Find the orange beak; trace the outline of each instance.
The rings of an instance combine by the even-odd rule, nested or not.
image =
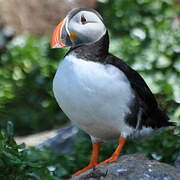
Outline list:
[[[61,21],[57,26],[54,31],[52,35],[52,38],[50,44],[51,48],[62,48],[66,46],[67,45],[63,44],[62,39],[63,41],[62,36],[62,29],[65,23],[65,19]]]

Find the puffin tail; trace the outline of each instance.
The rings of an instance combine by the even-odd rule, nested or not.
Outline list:
[[[170,119],[167,115],[166,113],[159,109],[158,108],[158,112],[156,114],[156,120],[159,122],[158,125],[160,127],[175,126],[175,124],[174,123],[170,121]]]

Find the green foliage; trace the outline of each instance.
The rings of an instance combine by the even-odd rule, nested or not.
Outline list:
[[[42,179],[49,180],[55,180],[59,179],[58,176],[52,174],[50,167],[52,161],[50,157],[52,153],[43,150],[43,151],[33,148],[25,149],[25,145],[17,145],[12,136],[12,126],[11,128],[12,123],[10,121],[9,123],[6,130],[0,130],[0,170],[1,168],[0,179],[3,180],[17,180],[28,179],[26,180],[34,179],[38,180]]]
[[[67,155],[60,153],[57,154],[49,149],[25,148],[25,144],[17,145],[13,138],[13,132],[12,123],[8,121],[8,125],[6,129],[0,130],[0,170],[1,168],[0,179],[3,180],[20,180],[24,179],[31,180],[58,180],[66,178],[70,176],[73,172],[77,170],[79,164],[75,162],[80,157],[75,156],[81,148],[77,148],[73,154]],[[79,163],[83,163],[80,160]]]
[[[21,135],[28,134],[47,129],[55,127],[66,122],[65,116],[60,110],[56,103],[52,94],[52,83],[53,77],[59,62],[59,60],[63,58],[65,52],[62,50],[50,50],[48,40],[47,38],[40,39],[35,37],[27,36],[29,37],[24,36],[15,38],[10,44],[8,44],[6,52],[0,55],[0,87],[2,87],[0,90],[0,114],[1,124],[6,124],[7,120],[12,120],[15,125],[15,134]]]
[[[13,127],[11,122],[8,122],[8,125],[6,129],[0,131],[0,168],[1,170],[0,179],[5,180],[20,180],[24,179],[31,180],[60,180],[66,179],[72,175],[73,173],[87,165],[90,157],[90,153],[91,149],[90,141],[85,138],[77,138],[74,144],[74,148],[70,152],[66,153],[56,153],[51,150],[46,148],[42,149],[32,148],[25,148],[25,144],[17,145],[13,138]],[[155,136],[147,140],[143,144],[142,142],[130,141],[126,144],[123,150],[122,154],[128,154],[138,152],[142,152],[151,158],[154,159],[169,163],[172,163],[175,159],[179,151],[180,147],[180,143],[177,143],[177,136],[167,136],[167,134],[172,134],[172,130],[168,130],[159,133]],[[108,157],[109,157],[116,145],[114,142],[102,144],[102,147],[100,155],[100,159],[101,161]],[[165,136],[167,138],[161,138]]]

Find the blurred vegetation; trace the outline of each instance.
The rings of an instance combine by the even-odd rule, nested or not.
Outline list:
[[[25,144],[17,145],[13,137],[13,126],[11,122],[8,122],[6,129],[0,130],[0,167],[1,171],[0,178],[2,180],[20,180],[24,179],[31,180],[61,180],[69,178],[73,173],[87,165],[90,157],[90,153],[91,145],[90,141],[85,138],[78,138],[74,143],[74,147],[71,151],[67,153],[55,152],[51,149],[46,148],[40,149],[32,147],[33,148],[25,148]],[[158,160],[169,163],[173,163],[179,151],[180,147],[180,143],[177,143],[177,139],[172,136],[167,136],[167,134],[172,134],[173,131],[167,130],[159,133],[155,136],[143,142],[129,141],[125,146],[123,150],[122,154],[129,154],[137,152],[142,152],[146,154],[149,158]],[[103,144],[100,155],[100,159],[101,161],[108,157],[109,157],[116,145],[112,142]]]
[[[2,127],[9,120],[13,121],[15,125],[15,134],[19,135],[23,135],[32,133],[56,127],[61,124],[65,123],[66,119],[64,115],[60,110],[52,94],[52,81],[58,65],[60,59],[62,59],[64,55],[64,50],[58,50],[52,51],[49,47],[49,39],[45,38],[39,39],[38,37],[28,36],[24,36],[15,38],[8,44],[5,52],[0,55],[0,66],[2,67],[0,70],[0,87],[2,87],[0,91],[0,116]]]
[[[18,177],[15,179],[61,179],[66,178],[74,172],[87,164],[90,153],[90,143],[87,139],[81,138],[76,140],[73,151],[66,155],[62,153],[57,154],[47,149],[42,150],[31,148],[26,149],[22,146],[18,146],[14,141],[12,136],[11,123],[9,123],[7,130],[3,130],[6,126],[7,121],[11,120],[14,124],[15,135],[23,135],[57,127],[65,123],[68,120],[60,110],[52,94],[52,80],[58,65],[60,59],[62,59],[66,50],[49,49],[49,37],[40,38],[32,36],[21,36],[14,39],[8,44],[5,51],[0,54],[0,113],[1,127],[0,140],[0,169],[4,169],[4,173],[0,175],[0,179],[14,179],[11,177]],[[151,0],[111,0],[107,0],[97,4],[100,12],[104,18],[105,23],[110,31],[111,39],[110,51],[115,55],[121,58],[139,72],[143,76],[157,98],[160,105],[168,114],[171,120],[177,124],[171,129],[166,129],[149,139],[141,142],[129,141],[125,147],[123,153],[143,152],[151,158],[172,164],[180,150],[180,144],[178,136],[180,135],[180,32],[180,28],[177,21],[180,11],[180,7],[175,0],[161,0],[157,1]],[[103,145],[101,160],[109,156],[115,146],[114,142]]]

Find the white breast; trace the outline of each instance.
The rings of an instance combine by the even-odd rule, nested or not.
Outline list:
[[[132,133],[133,129],[125,124],[124,120],[127,114],[130,113],[129,105],[133,99],[134,95],[129,83],[125,75],[119,69],[112,65],[106,65],[90,61],[86,61],[75,57],[71,55],[69,55],[61,62],[56,73],[53,83],[53,91],[56,99],[59,105],[64,112],[69,118],[72,121],[79,127],[85,131],[90,135],[102,139],[107,140],[119,137],[120,135],[127,136]]]

